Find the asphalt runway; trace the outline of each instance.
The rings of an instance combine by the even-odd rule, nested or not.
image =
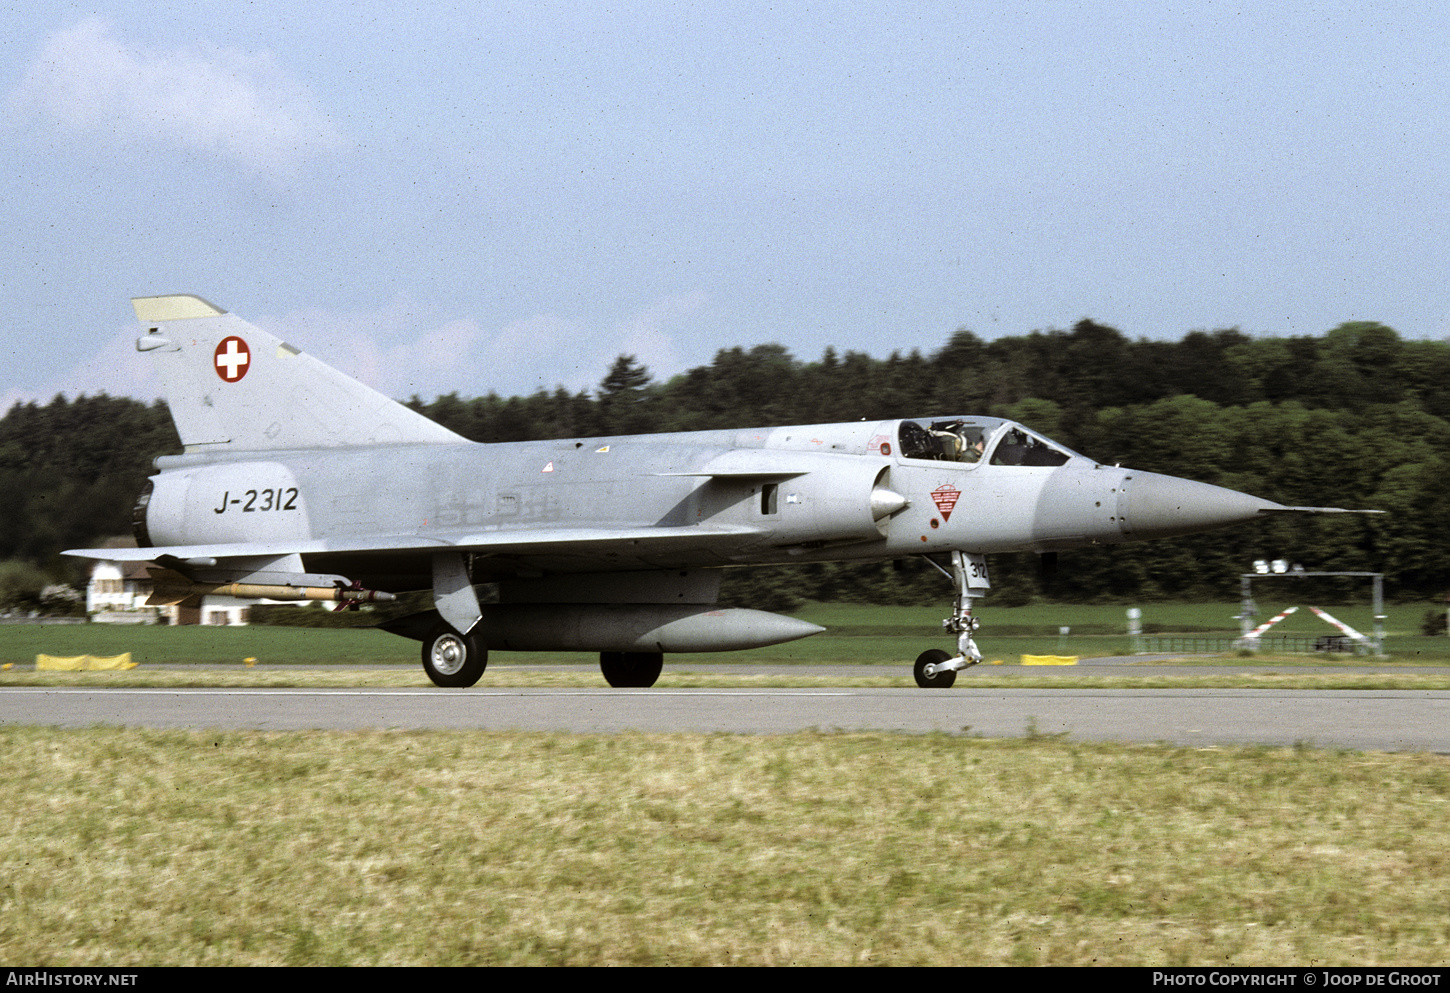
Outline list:
[[[1062,735],[1069,739],[1210,746],[1231,744],[1304,745],[1326,748],[1450,753],[1450,691],[1376,690],[1353,691],[1190,689],[1179,690],[977,689],[961,678],[953,690],[902,688],[860,689],[491,689],[484,685],[467,690],[417,689],[111,689],[0,687],[0,723],[79,728],[96,724],[164,728],[292,730],[461,729],[621,732],[785,733],[809,729],[964,733],[986,737]]]

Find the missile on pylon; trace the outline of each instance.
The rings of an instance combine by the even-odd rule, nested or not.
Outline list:
[[[389,592],[341,587],[312,587],[234,582],[214,584],[194,582],[172,570],[152,568],[148,571],[155,585],[146,605],[153,606],[181,604],[191,606],[199,604],[201,598],[207,596],[224,596],[247,599],[264,599],[286,601],[312,601],[331,602],[346,606],[364,603],[395,601],[397,596]]]

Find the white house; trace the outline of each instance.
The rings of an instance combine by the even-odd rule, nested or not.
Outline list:
[[[147,572],[147,564],[101,560],[94,563],[86,593],[86,610],[92,621],[110,623],[148,623],[234,625],[247,625],[250,606],[257,601],[218,596],[203,597],[200,607],[185,607],[177,605],[146,606],[154,585]],[[134,538],[110,538],[100,546],[107,548],[135,547]]]

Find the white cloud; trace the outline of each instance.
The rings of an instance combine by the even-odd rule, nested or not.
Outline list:
[[[686,349],[678,343],[708,301],[704,293],[663,298],[620,320],[595,325],[551,314],[535,315],[489,330],[470,318],[450,318],[418,308],[402,297],[376,312],[340,312],[321,309],[296,310],[281,316],[238,315],[390,397],[403,400],[416,395],[427,401],[452,392],[466,399],[494,392],[505,397],[564,387],[571,392],[595,389],[618,354],[634,354],[660,382],[684,370]],[[0,416],[15,402],[46,402],[59,392],[71,397],[102,392],[149,402],[163,393],[151,361],[134,349],[141,327],[129,323],[110,334],[96,353],[43,385],[0,390]]]
[[[97,352],[60,375],[37,387],[13,387],[0,393],[0,417],[14,404],[31,402],[46,403],[59,393],[73,400],[80,395],[96,395],[102,393],[117,397],[130,397],[148,403],[162,395],[162,389],[153,364],[137,353],[134,343],[142,330],[134,323],[111,332]]]
[[[305,159],[343,144],[342,136],[315,104],[311,96],[266,53],[248,53],[201,43],[185,48],[151,50],[124,45],[101,19],[89,18],[49,37],[8,100],[15,116],[81,142],[126,146],[139,144],[197,150],[274,178],[290,175]]]
[[[502,396],[526,395],[541,389],[551,391],[561,385],[572,392],[595,388],[619,353],[634,354],[661,381],[685,368],[676,339],[684,324],[706,305],[705,294],[663,298],[615,322],[593,324],[553,314],[538,314],[491,329],[470,318],[449,318],[421,312],[401,298],[381,311],[356,313],[307,310],[255,322],[381,392],[399,399],[416,394],[428,401],[441,394],[456,393],[465,398],[495,392]]]
[[[662,381],[683,370],[686,363],[671,331],[678,335],[682,323],[699,314],[708,304],[708,295],[701,292],[662,298],[640,312],[621,321],[610,338],[614,346],[608,360],[619,354],[633,354],[651,373],[656,380]]]

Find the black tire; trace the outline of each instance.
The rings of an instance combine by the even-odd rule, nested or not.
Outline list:
[[[487,663],[487,649],[477,636],[460,634],[447,623],[438,623],[422,644],[422,660],[425,671],[432,682],[441,687],[469,687],[477,682],[485,670]]]
[[[633,652],[601,652],[600,659],[601,670],[608,684],[616,688],[646,688],[654,685],[662,671],[663,653]]]
[[[939,688],[943,689],[952,687],[956,679],[957,671],[949,671],[938,673],[933,676],[927,676],[924,671],[924,667],[928,664],[939,664],[953,658],[951,654],[939,649],[924,651],[917,659],[914,665],[914,675],[918,686],[924,688]]]

